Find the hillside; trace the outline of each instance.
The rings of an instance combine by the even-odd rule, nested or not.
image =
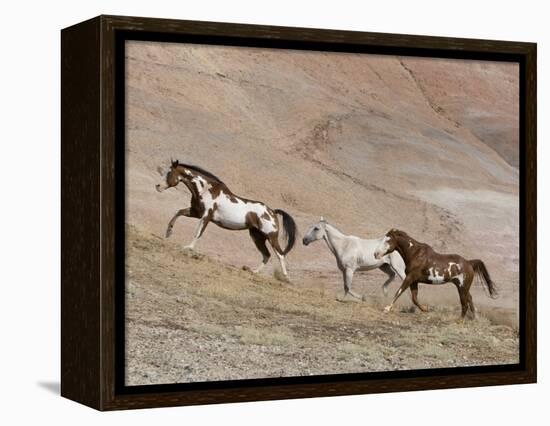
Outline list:
[[[476,321],[459,322],[459,308],[437,307],[429,314],[419,315],[402,304],[398,311],[389,315],[382,313],[381,305],[371,298],[366,302],[336,302],[330,288],[305,289],[267,277],[246,272],[211,259],[207,256],[182,252],[178,245],[167,243],[158,237],[141,233],[130,227],[127,231],[129,244],[127,250],[127,385],[304,375],[444,367],[512,363],[518,362],[517,333],[511,327],[498,324],[498,318],[479,317]]]
[[[219,176],[234,193],[290,212],[298,224],[300,240],[308,226],[323,216],[345,233],[370,238],[382,236],[389,228],[397,227],[438,250],[483,259],[501,291],[499,300],[488,299],[481,287],[474,285],[473,298],[483,315],[517,329],[519,251],[518,134],[518,68],[516,64],[387,56],[157,43],[130,42],[127,46],[127,210],[126,221],[141,235],[158,237],[159,248],[189,244],[197,221],[180,217],[169,240],[164,239],[167,223],[178,209],[189,206],[190,195],[183,186],[158,194],[153,188],[162,178],[156,169],[168,167],[170,158],[199,165]],[[298,243],[288,257],[294,299],[308,303],[304,295],[323,293],[327,306],[343,309],[334,299],[342,292],[342,278],[329,251],[321,242],[305,247]],[[201,256],[229,267],[256,266],[261,258],[246,232],[230,232],[211,224],[196,247]],[[437,288],[421,286],[419,298],[435,310],[458,310],[457,290],[450,285]],[[376,271],[356,276],[354,288],[366,296],[372,315],[383,302],[380,287],[384,277]],[[220,285],[243,289],[256,280],[271,282],[273,260],[259,278],[239,272],[239,281],[219,273]],[[169,290],[185,297],[188,274],[195,274],[200,263],[189,263],[186,270],[167,265],[166,276],[178,273],[181,281]],[[149,292],[133,302],[147,310]],[[147,253],[136,252],[130,262],[146,262]],[[402,296],[402,306],[409,306],[408,295]],[[281,297],[267,292],[263,297]],[[397,289],[397,280],[389,291]]]

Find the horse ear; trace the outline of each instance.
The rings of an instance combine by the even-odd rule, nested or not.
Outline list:
[[[321,215],[320,222],[326,222],[325,218],[322,216]]]
[[[172,160],[171,158],[171,163],[173,168],[174,168],[178,167],[179,163],[180,162],[176,159],[177,160]]]

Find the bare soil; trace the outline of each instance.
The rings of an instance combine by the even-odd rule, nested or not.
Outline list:
[[[382,300],[369,297],[363,302],[337,300],[338,288],[304,286],[300,275],[306,271],[294,271],[292,282],[286,283],[264,274],[258,275],[219,262],[199,253],[185,252],[179,245],[167,242],[160,237],[128,227],[126,307],[127,311],[127,384],[132,385],[343,373],[481,365],[509,364],[518,362],[518,333],[514,328],[486,317],[482,308],[476,320],[459,321],[459,303],[452,306],[432,305],[428,314],[415,311],[405,297],[398,309],[391,313],[382,313]],[[373,274],[362,274],[365,284],[379,290],[380,278]]]

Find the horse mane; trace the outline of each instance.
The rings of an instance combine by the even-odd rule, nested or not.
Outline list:
[[[398,229],[393,229],[389,231],[391,232],[391,233],[397,236],[405,237],[409,237],[409,235],[405,232]]]
[[[178,161],[178,167],[181,166],[197,172],[221,184],[225,184],[224,183],[220,178],[208,171],[198,166],[189,164],[179,163]]]
[[[387,233],[393,235],[396,237],[404,238],[409,240],[413,242],[416,246],[423,246],[431,249],[433,248],[429,245],[423,242],[417,240],[412,237],[407,233],[404,231],[397,229],[392,229]]]
[[[393,228],[386,234],[390,234],[396,237],[407,238],[416,241],[405,232],[398,229]]]

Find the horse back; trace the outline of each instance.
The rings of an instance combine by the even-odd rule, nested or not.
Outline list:
[[[430,246],[424,243],[422,243],[417,249],[411,263],[411,268],[417,269],[426,270],[434,266],[442,267],[451,263],[463,265],[466,261],[464,258],[457,254],[445,254],[437,252]]]

